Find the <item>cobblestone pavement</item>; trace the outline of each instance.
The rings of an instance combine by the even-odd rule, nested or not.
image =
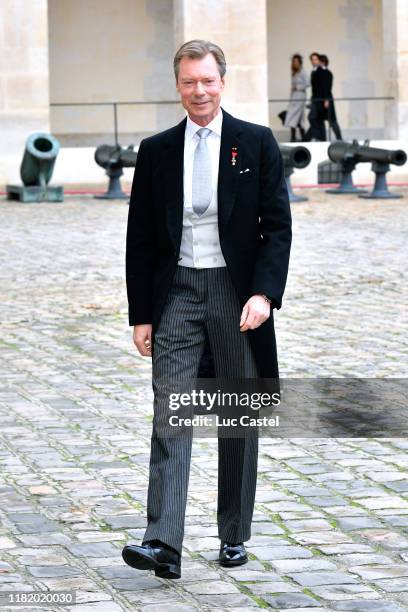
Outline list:
[[[64,204],[23,205],[2,201],[0,235],[1,278],[0,395],[0,590],[75,589],[77,605],[50,609],[80,612],[227,610],[334,610],[394,612],[408,609],[408,443],[406,439],[261,439],[257,496],[248,564],[237,569],[221,569],[217,563],[216,499],[217,469],[216,440],[194,439],[181,580],[167,581],[125,566],[120,553],[124,543],[139,542],[144,532],[152,408],[149,360],[136,355],[128,325],[124,273],[124,245],[127,203],[69,197]],[[403,199],[389,202],[336,197],[313,191],[309,202],[294,205],[294,246],[289,280],[283,308],[275,315],[282,376],[320,376],[407,377],[407,272],[406,249],[408,238],[407,191]]]

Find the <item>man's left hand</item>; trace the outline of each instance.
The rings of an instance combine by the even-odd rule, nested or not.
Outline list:
[[[251,297],[246,303],[243,308],[240,321],[240,331],[244,332],[250,329],[254,329],[258,327],[269,318],[270,314],[271,305],[265,300],[263,296],[256,294]]]

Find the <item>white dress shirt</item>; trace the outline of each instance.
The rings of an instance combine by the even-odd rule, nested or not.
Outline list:
[[[184,192],[183,213],[183,223],[179,265],[187,267],[202,268],[225,267],[226,263],[220,247],[218,228],[218,207],[217,190],[222,121],[222,111],[221,108],[212,121],[205,127],[212,130],[206,139],[207,145],[211,159],[211,173],[213,194],[210,204],[205,213],[199,217],[192,209],[192,180],[195,149],[200,139],[196,132],[203,127],[194,122],[187,116],[184,147],[184,164],[183,187]]]

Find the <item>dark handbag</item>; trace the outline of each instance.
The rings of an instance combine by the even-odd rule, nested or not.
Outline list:
[[[288,111],[284,110],[277,114],[280,119],[282,123],[283,125],[284,123],[286,118],[287,112]]]

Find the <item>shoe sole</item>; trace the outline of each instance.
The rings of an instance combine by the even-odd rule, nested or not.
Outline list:
[[[180,568],[176,564],[160,563],[152,559],[148,556],[144,556],[142,553],[138,553],[134,551],[129,551],[125,548],[122,552],[122,557],[126,564],[136,569],[145,570],[154,570],[156,577],[171,579],[179,579],[181,576]]]

